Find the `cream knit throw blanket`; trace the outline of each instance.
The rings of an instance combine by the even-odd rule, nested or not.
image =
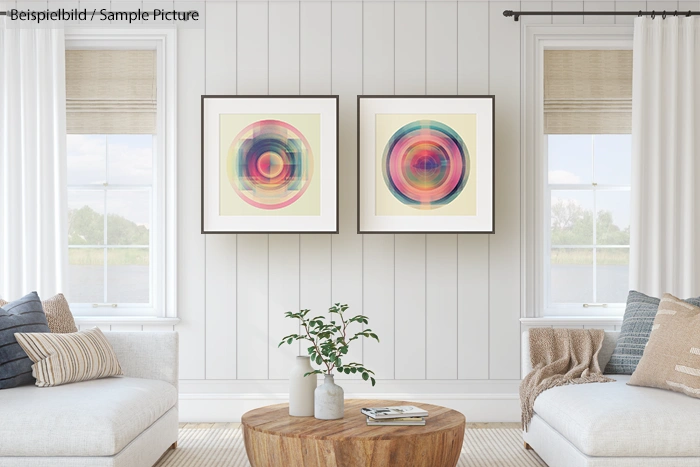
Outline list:
[[[597,329],[568,329],[534,328],[529,330],[530,352],[530,357],[533,370],[525,376],[520,386],[521,416],[523,430],[526,431],[533,414],[535,399],[544,391],[551,388],[571,384],[579,384],[597,382],[610,382],[615,380],[603,376],[598,361],[598,356],[604,337],[604,331]]]

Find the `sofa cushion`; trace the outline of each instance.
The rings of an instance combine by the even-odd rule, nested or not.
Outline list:
[[[34,364],[32,367],[33,375],[36,379],[36,386],[43,387],[58,386],[64,384],[113,376],[124,375],[114,350],[98,327],[71,333],[16,333],[15,337]]]
[[[15,332],[50,332],[41,302],[36,291],[31,293],[19,299],[0,307],[0,390],[30,384],[34,384],[35,380],[32,374],[32,362],[15,338]]]
[[[627,386],[629,376],[615,375],[616,382],[602,384],[596,383],[558,387],[546,391],[537,398],[534,407],[535,413],[561,434],[586,455],[615,457],[624,456],[640,457],[679,456],[700,456],[700,400],[688,397],[682,394],[653,388]]]
[[[41,301],[44,313],[45,313],[49,328],[51,333],[68,333],[77,332],[78,330],[76,325],[68,303],[64,295],[60,293],[52,297]],[[8,302],[0,298],[0,307],[4,307]]]
[[[635,370],[643,354],[651,332],[653,324],[660,302],[659,298],[651,297],[639,292],[632,290],[629,293],[622,323],[620,335],[613,353],[603,372],[607,374],[618,374],[631,375]],[[700,297],[684,299],[689,303],[695,306],[700,306]]]
[[[0,456],[111,456],[117,453],[177,403],[177,391],[174,386],[164,381],[124,377],[102,379],[49,388],[26,386],[0,391]]]

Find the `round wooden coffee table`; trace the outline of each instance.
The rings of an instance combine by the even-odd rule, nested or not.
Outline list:
[[[465,418],[461,413],[444,407],[412,402],[350,399],[345,401],[344,418],[339,420],[318,420],[312,417],[289,417],[287,404],[272,405],[250,411],[243,415],[242,422],[246,451],[252,467],[455,467],[461,451],[466,424]],[[426,409],[429,413],[425,426],[379,427],[366,425],[366,417],[359,412],[362,407],[413,405]]]

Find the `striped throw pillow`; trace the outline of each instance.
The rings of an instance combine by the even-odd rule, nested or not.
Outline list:
[[[70,310],[69,305],[63,294],[59,293],[53,297],[42,301],[42,305],[49,327],[51,333],[70,333],[78,331],[72,314]],[[0,308],[9,302],[0,298]]]
[[[41,302],[36,291],[10,303],[6,303],[0,307],[0,389],[6,389],[35,383],[32,374],[32,362],[18,343],[15,337],[15,332],[49,332],[46,318],[43,311]]]
[[[17,340],[34,364],[31,372],[36,379],[36,387],[50,387],[69,383],[122,375],[123,373],[114,350],[98,327],[92,329],[66,334],[36,333],[15,333]]]
[[[655,318],[648,343],[641,359],[628,384],[635,386],[655,387],[683,393],[692,397],[700,398],[700,308],[668,294],[663,295]]]

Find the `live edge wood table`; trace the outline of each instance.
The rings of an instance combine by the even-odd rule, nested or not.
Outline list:
[[[339,420],[318,420],[312,417],[289,417],[287,404],[272,405],[250,411],[243,415],[242,422],[246,451],[252,467],[456,467],[461,450],[466,424],[465,418],[461,413],[444,407],[412,402],[350,399],[345,401],[344,418]],[[426,409],[429,413],[425,426],[367,426],[365,416],[360,413],[362,407],[392,406],[413,405]]]

